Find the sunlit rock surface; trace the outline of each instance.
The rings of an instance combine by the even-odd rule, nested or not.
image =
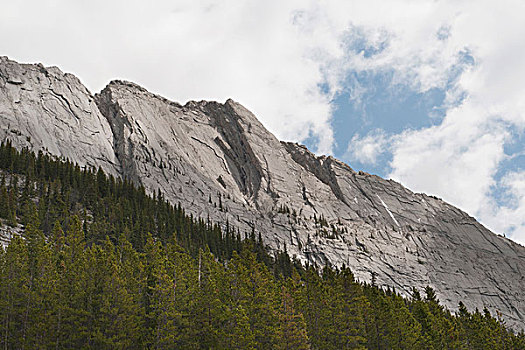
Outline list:
[[[245,232],[255,229],[272,248],[285,250],[304,262],[350,266],[357,279],[395,288],[400,293],[408,296],[412,287],[423,288],[428,285],[434,287],[441,302],[453,311],[461,300],[470,309],[487,307],[493,313],[500,310],[509,326],[519,330],[525,325],[525,248],[488,230],[467,214],[437,198],[412,192],[396,182],[353,170],[347,165],[331,157],[317,157],[303,146],[279,141],[246,108],[231,100],[222,103],[201,101],[181,105],[151,93],[131,82],[113,81],[95,97],[72,75],[63,73],[57,68],[46,68],[40,65],[21,65],[1,57],[0,66],[0,138],[12,140],[16,147],[26,146],[68,158],[83,165],[101,167],[110,173],[126,177],[144,186],[152,193],[159,190],[174,204],[180,203],[188,212],[223,224],[227,222]]]

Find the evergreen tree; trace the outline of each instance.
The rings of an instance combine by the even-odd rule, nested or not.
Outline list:
[[[101,349],[184,348],[265,349],[269,348],[362,349],[525,349],[524,332],[515,335],[507,329],[499,314],[495,317],[487,310],[470,312],[461,303],[455,316],[440,305],[433,288],[425,288],[424,299],[415,288],[410,299],[402,298],[389,288],[385,290],[355,281],[350,270],[326,267],[320,272],[313,266],[305,267],[289,257],[286,251],[270,256],[263,244],[261,232],[256,238],[255,228],[241,240],[241,232],[227,223],[223,231],[220,225],[188,216],[180,206],[171,206],[159,192],[153,197],[147,196],[144,187],[135,188],[129,181],[108,177],[100,170],[83,169],[69,162],[60,161],[42,153],[36,155],[26,150],[18,152],[8,144],[0,144],[0,217],[3,222],[22,229],[22,235],[14,235],[6,249],[0,249],[0,346],[17,349],[32,348],[92,348]],[[322,226],[328,225],[323,215],[317,221]],[[290,209],[283,206],[283,213],[290,213]]]
[[[305,350],[310,349],[310,346],[306,328],[306,324],[302,314],[295,311],[293,303],[293,299],[284,286],[282,288],[281,303],[281,307],[279,315],[279,325],[277,331],[277,340],[276,349],[291,350],[291,349],[298,350]]]

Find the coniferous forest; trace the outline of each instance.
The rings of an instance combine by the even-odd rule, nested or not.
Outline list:
[[[216,223],[186,215],[182,207],[169,204],[160,193],[149,197],[144,189],[124,180],[105,175],[101,170],[85,169],[69,162],[26,150],[18,151],[6,142],[0,146],[0,219],[6,234],[13,234],[9,244],[0,251],[0,346],[5,349],[305,349],[525,349],[525,335],[508,330],[498,315],[491,315],[488,310],[468,310],[460,303],[458,313],[453,314],[440,305],[432,288],[413,290],[411,298],[403,298],[390,288],[386,290],[355,281],[350,267],[336,268],[303,266],[283,252],[271,256],[264,246],[256,227],[250,232],[240,232],[226,223]]]

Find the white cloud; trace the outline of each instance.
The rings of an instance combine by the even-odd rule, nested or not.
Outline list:
[[[381,39],[388,38],[383,50],[371,55],[355,52],[334,57],[327,63],[335,87],[348,72],[394,72],[394,83],[412,87],[413,91],[424,92],[432,88],[447,89],[446,114],[441,124],[419,130],[409,130],[389,138],[392,155],[390,176],[400,181],[412,189],[437,195],[467,211],[497,231],[513,228],[512,238],[525,244],[525,221],[522,214],[525,209],[525,201],[516,193],[516,207],[498,206],[493,194],[503,190],[516,190],[523,178],[514,176],[512,183],[497,181],[496,174],[503,171],[501,162],[507,158],[504,146],[512,142],[511,130],[515,129],[522,133],[525,125],[525,45],[522,39],[525,35],[525,3],[511,0],[494,3],[490,1],[467,2],[461,1],[406,1],[350,3],[345,11],[337,3],[335,18],[344,17],[344,13],[352,13],[348,34],[355,40],[355,32],[373,48],[382,43]],[[380,148],[373,146],[373,138],[355,136],[350,143],[350,157],[370,163],[375,161]],[[359,90],[355,98],[359,102]]]
[[[443,1],[320,1],[310,0],[226,1],[160,0],[155,2],[94,0],[88,2],[56,0],[52,1],[1,1],[0,38],[3,54],[24,62],[42,62],[76,74],[94,91],[100,90],[110,79],[121,78],[134,81],[173,100],[206,99],[224,100],[231,97],[250,108],[279,138],[300,141],[311,135],[319,139],[318,152],[329,153],[334,141],[330,120],[332,111],[331,100],[342,88],[349,72],[394,72],[393,84],[404,84],[419,92],[435,88],[447,88],[447,112],[442,124],[421,130],[412,130],[387,138],[381,134],[353,137],[349,151],[364,162],[373,163],[389,141],[393,157],[391,176],[413,189],[433,193],[461,207],[498,230],[515,226],[513,238],[525,243],[522,194],[517,192],[513,207],[496,207],[490,193],[497,189],[518,192],[524,177],[508,174],[501,183],[494,178],[505,156],[503,146],[511,140],[509,128],[522,131],[525,126],[525,20],[525,2],[517,0]],[[371,52],[351,50],[354,40],[363,40]],[[357,85],[351,94],[356,102],[367,87]],[[466,53],[476,60],[473,65],[465,60]],[[320,83],[328,93],[320,92]]]
[[[386,36],[388,40],[383,50],[368,56],[360,52],[334,58],[330,65],[336,78],[344,77],[347,71],[366,72],[394,71],[394,84],[399,83],[421,92],[434,88],[447,88],[446,115],[441,124],[419,130],[409,130],[389,138],[392,155],[391,176],[414,190],[435,194],[475,215],[490,227],[500,232],[512,229],[511,238],[525,244],[525,201],[519,189],[525,179],[514,175],[505,176],[505,181],[497,181],[496,174],[502,171],[502,161],[508,159],[504,146],[512,141],[511,129],[518,129],[521,134],[525,125],[525,46],[522,39],[525,35],[525,3],[514,1],[489,2],[433,1],[424,2],[395,1],[350,4],[348,11],[352,13],[352,26],[374,48]],[[374,145],[374,136],[362,138],[355,136],[350,143],[350,157],[373,164],[381,147]],[[498,205],[492,194],[505,190],[514,194],[514,206]],[[383,144],[385,139],[382,135],[379,144]],[[355,39],[355,30],[349,30]]]
[[[210,99],[223,101],[230,97],[238,101],[257,114],[267,127],[282,139],[301,140],[312,134],[319,139],[319,152],[330,153],[333,137],[329,121],[331,113],[330,97],[320,92],[318,86],[323,80],[319,55],[338,49],[336,36],[329,35],[328,20],[318,21],[317,17],[301,17],[303,1],[170,1],[166,0],[147,3],[140,1],[108,1],[96,0],[88,2],[56,0],[52,1],[3,1],[0,16],[0,38],[3,54],[24,62],[42,62],[46,65],[56,65],[79,76],[94,93],[103,88],[111,79],[120,78],[134,81],[173,100],[184,102],[191,99]],[[318,6],[313,1],[308,7]]]
[[[393,146],[393,159],[391,163],[393,170],[390,176],[401,181],[415,191],[419,191],[437,195],[470,213],[477,213],[483,203],[487,201],[486,197],[495,183],[493,179],[498,165],[504,158],[503,146],[508,134],[497,123],[471,125],[455,113],[464,113],[464,109],[457,109],[449,112],[443,124],[431,128],[415,131],[408,131],[396,137]]]
[[[386,151],[388,139],[383,130],[377,129],[360,138],[358,134],[354,135],[348,144],[345,158],[348,158],[355,161],[358,161],[363,164],[368,164],[372,165],[376,164],[377,158],[378,156]]]
[[[475,65],[461,74],[449,96],[460,93],[466,93],[468,97],[457,106],[449,107],[444,121],[438,126],[415,131],[409,131],[397,137],[394,145],[391,177],[395,178],[415,190],[433,193],[456,205],[479,218],[484,223],[499,232],[513,228],[511,237],[521,243],[525,242],[525,220],[523,215],[525,204],[522,193],[518,191],[523,185],[524,178],[509,174],[499,183],[495,177],[505,159],[504,145],[512,141],[510,130],[514,127],[523,131],[525,112],[525,67],[524,63],[525,49],[522,40],[525,30],[521,14],[525,13],[524,4],[509,1],[496,3],[481,2],[468,11],[464,6],[458,6],[458,15],[450,26],[449,46],[458,48],[462,46],[468,47],[477,61]],[[493,194],[504,190],[517,191],[514,195],[516,206],[511,209],[505,205],[499,208]],[[420,78],[425,80],[425,74]]]
[[[510,172],[500,180],[499,186],[503,189],[502,196],[505,200],[505,204],[499,207],[495,206],[490,203],[485,203],[480,210],[488,227],[498,232],[504,233],[508,236],[513,237],[525,245],[523,233],[525,232],[525,171],[520,172]]]

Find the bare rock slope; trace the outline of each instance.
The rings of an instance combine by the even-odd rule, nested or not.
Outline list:
[[[2,140],[9,138],[15,147],[29,147],[35,150],[41,150],[91,166],[102,166],[105,171],[116,174],[119,169],[112,146],[113,135],[106,119],[99,111],[91,94],[78,78],[71,74],[63,73],[58,67],[45,67],[40,64],[19,64],[2,55],[0,59],[0,136]]]
[[[113,81],[99,94],[92,96],[78,79],[55,68],[45,68],[40,65],[20,65],[3,57],[0,62],[0,138],[11,139],[17,147],[27,146],[69,158],[83,165],[98,166],[142,184],[151,192],[160,189],[171,202],[182,204],[189,213],[223,223],[228,222],[243,231],[257,230],[272,248],[286,250],[299,259],[320,265],[327,263],[350,266],[359,280],[370,282],[373,277],[378,285],[390,286],[407,295],[412,287],[422,288],[429,285],[435,288],[440,299],[446,306],[454,310],[461,299],[470,309],[486,307],[493,312],[500,311],[509,325],[516,329],[525,328],[525,248],[488,230],[467,214],[437,198],[412,192],[396,182],[353,170],[347,165],[331,157],[317,157],[303,146],[278,141],[246,108],[231,100],[222,103],[201,101],[181,105],[167,100],[129,82]]]

